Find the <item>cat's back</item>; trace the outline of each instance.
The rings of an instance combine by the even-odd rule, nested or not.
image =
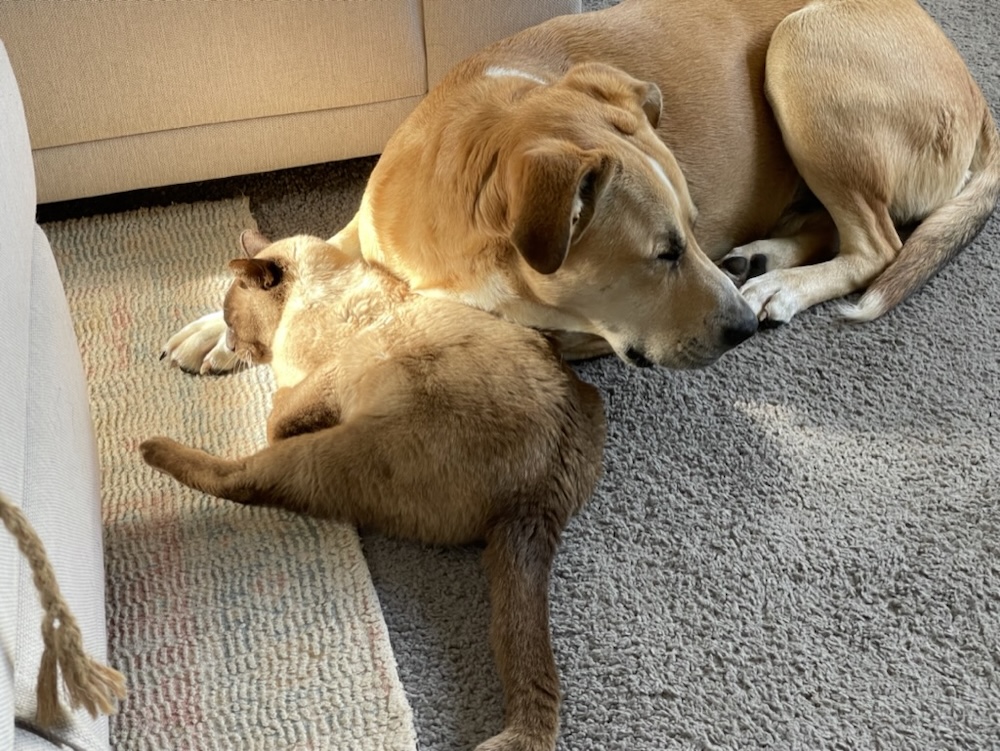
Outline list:
[[[360,263],[329,273],[312,273],[289,300],[282,357],[286,364],[294,360],[302,376],[311,369],[324,368],[336,382],[335,389],[349,400],[348,412],[402,408],[428,417],[445,412],[510,431],[541,430],[562,431],[566,420],[584,421],[595,435],[603,430],[603,415],[596,389],[580,380],[561,360],[550,342],[538,331],[500,319],[494,315],[451,300],[430,297],[411,291],[404,283],[379,268]]]
[[[578,408],[586,401],[588,414],[592,412],[597,390],[582,381],[562,361],[551,342],[539,331],[504,320],[494,315],[454,301],[416,295],[406,301],[405,311],[399,317],[399,338],[396,356],[410,371],[422,378],[424,387],[448,391],[468,409],[488,411],[499,409],[560,420],[568,407]]]
[[[479,467],[501,476],[510,471],[524,477],[530,476],[576,510],[593,489],[601,470],[606,427],[603,405],[598,389],[579,378],[561,359],[551,342],[539,332],[452,301],[423,298],[410,301],[402,326],[412,337],[408,346],[400,348],[394,364],[408,388],[407,407],[414,423],[432,423],[434,439],[448,455],[473,457]]]

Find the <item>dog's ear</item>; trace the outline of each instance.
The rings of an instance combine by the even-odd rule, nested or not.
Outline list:
[[[248,286],[266,290],[273,288],[280,283],[283,275],[283,270],[281,266],[271,259],[248,258],[232,259],[229,264],[230,269],[235,272],[237,278],[243,280]]]
[[[636,91],[641,101],[641,106],[649,122],[654,129],[658,127],[662,113],[662,94],[660,89],[655,83],[638,81],[638,86]]]
[[[552,274],[561,267],[572,243],[579,239],[593,218],[596,206],[609,180],[613,169],[610,159],[594,151],[584,151],[564,142],[531,149],[520,158],[512,175],[510,240],[531,268],[542,274]]]
[[[650,124],[654,129],[658,127],[662,112],[662,93],[655,83],[639,80],[619,69],[603,63],[582,63],[571,67],[563,80],[565,85],[588,94],[596,99],[603,101],[625,110],[632,111],[636,108],[640,109]],[[622,123],[622,130],[629,130],[627,124]]]
[[[245,229],[240,236],[240,245],[243,252],[247,258],[251,258],[272,243],[269,239],[256,229]]]

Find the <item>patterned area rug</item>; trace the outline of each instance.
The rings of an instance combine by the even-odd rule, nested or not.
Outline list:
[[[262,444],[272,385],[269,369],[259,368],[220,378],[192,378],[157,361],[162,343],[182,324],[216,308],[227,285],[226,261],[236,253],[239,230],[255,225],[246,199],[184,205],[45,224],[63,278],[85,361],[103,470],[108,622],[111,663],[127,676],[130,693],[111,725],[113,746],[127,750],[292,749],[413,749],[412,717],[399,681],[382,614],[354,529],[274,510],[245,508],[188,490],[143,465],[136,447],[144,438],[161,433],[227,456],[245,454]]]

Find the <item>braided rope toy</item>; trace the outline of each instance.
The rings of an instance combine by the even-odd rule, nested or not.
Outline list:
[[[19,549],[30,565],[34,582],[44,613],[41,629],[44,645],[37,682],[37,705],[36,722],[43,727],[51,727],[63,723],[66,718],[58,697],[58,678],[60,671],[73,709],[83,706],[93,718],[100,714],[112,714],[116,709],[114,699],[125,699],[125,679],[121,673],[96,661],[85,652],[79,627],[61,593],[42,541],[20,509],[0,493],[0,517],[10,533],[17,539]]]

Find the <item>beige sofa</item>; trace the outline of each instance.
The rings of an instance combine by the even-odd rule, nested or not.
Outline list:
[[[0,365],[0,492],[23,510],[45,544],[62,592],[80,625],[86,649],[100,661],[107,658],[99,466],[83,365],[62,284],[48,240],[35,221],[34,183],[28,136],[17,85],[0,42],[0,267]],[[40,631],[42,613],[30,570],[4,526],[0,524],[0,748],[4,751],[65,747],[93,751],[108,748],[108,721],[78,712],[70,723],[54,732],[42,731],[31,725],[35,707],[34,691],[42,650]]]
[[[22,92],[27,117],[40,203],[287,168],[378,153],[393,130],[431,87],[453,64],[485,44],[550,17],[579,10],[581,0],[321,0],[108,2],[104,0],[0,0],[0,33]]]

